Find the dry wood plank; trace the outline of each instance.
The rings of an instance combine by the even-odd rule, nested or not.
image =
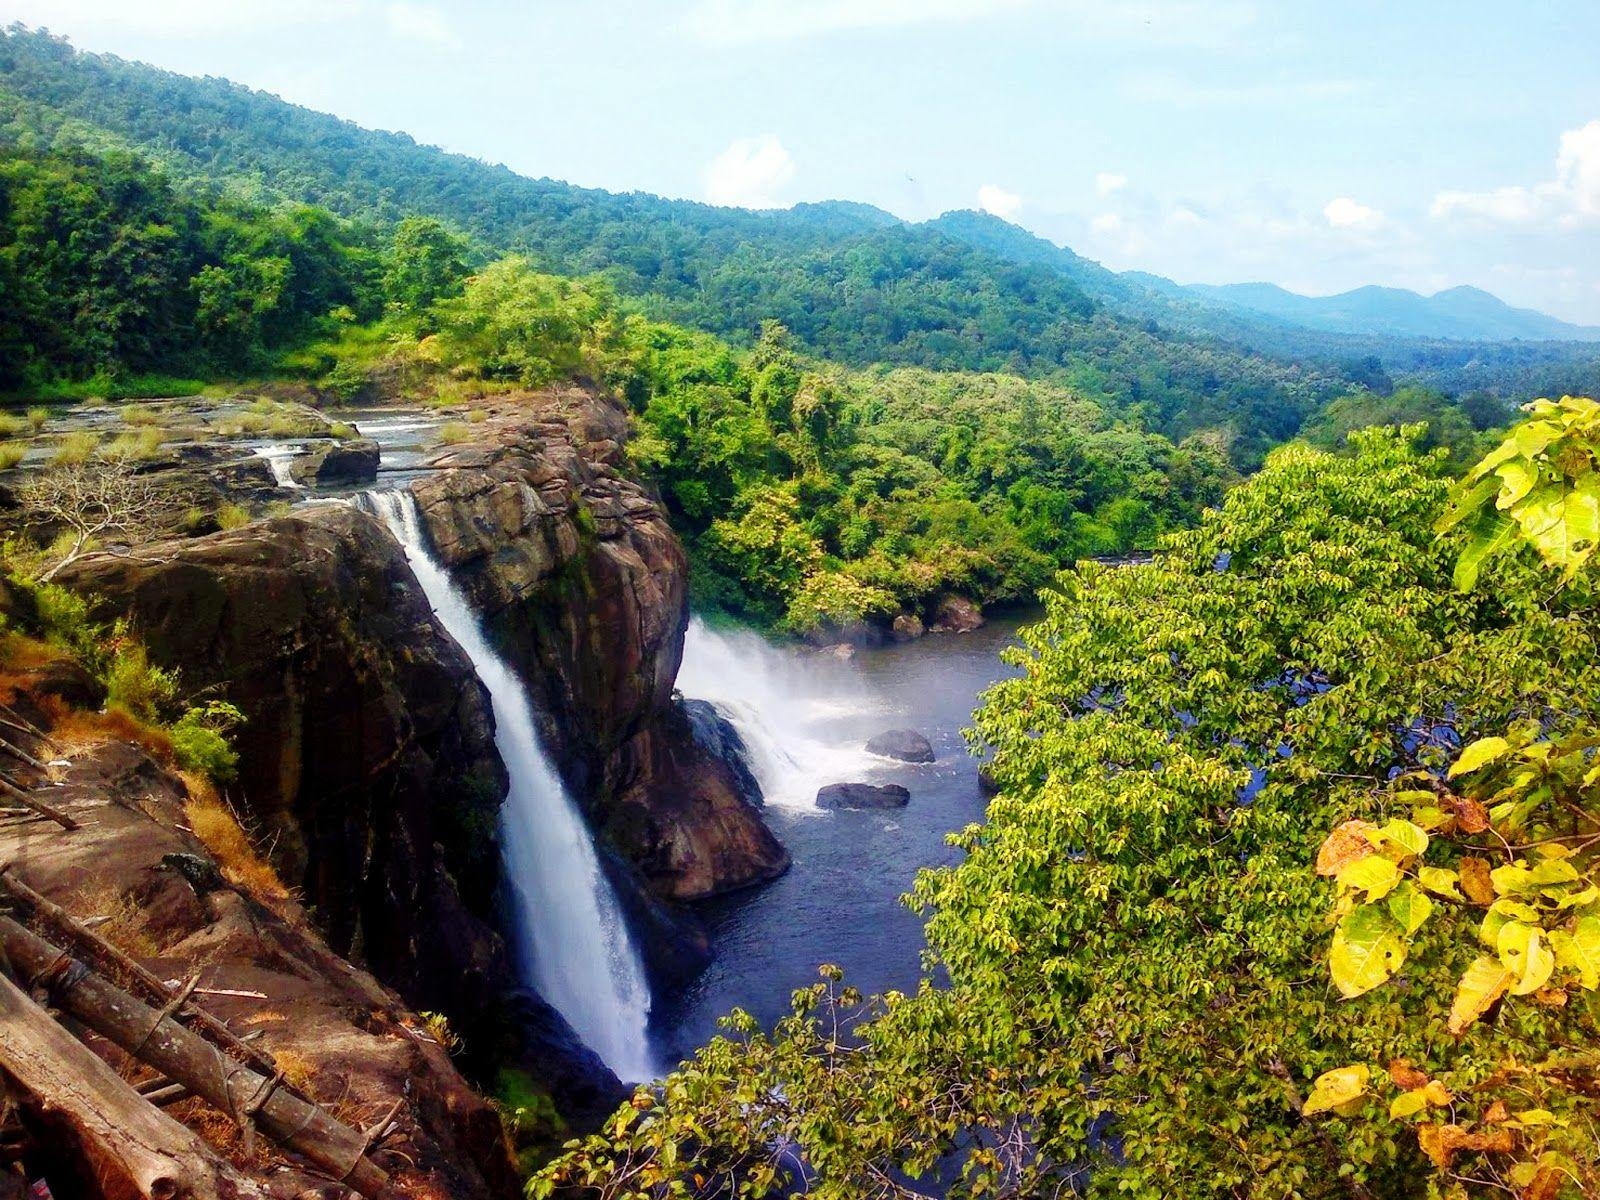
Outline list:
[[[252,1121],[273,1140],[305,1157],[338,1181],[375,1200],[389,1195],[388,1175],[367,1157],[367,1138],[279,1084],[276,1072],[265,1076],[231,1058],[193,1031],[108,983],[59,948],[38,937],[9,917],[0,916],[0,945],[18,975],[34,986],[45,986],[56,1006],[176,1083],[180,1083],[246,1127]]]
[[[63,1028],[4,975],[0,973],[0,1024],[6,1035],[0,1042],[0,1066],[47,1110],[65,1118],[90,1151],[101,1179],[132,1187],[149,1200],[254,1200],[265,1197],[265,1190],[224,1161],[193,1132],[150,1105],[96,1055]]]

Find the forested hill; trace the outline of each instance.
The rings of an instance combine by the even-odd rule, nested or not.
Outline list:
[[[372,132],[221,80],[192,79],[109,57],[78,53],[62,40],[14,26],[0,42],[0,139],[12,145],[118,147],[149,155],[177,177],[213,179],[255,201],[310,201],[347,216],[384,222],[410,212],[438,215],[493,251],[524,250],[544,269],[566,275],[601,273],[654,317],[682,322],[749,343],[764,319],[778,319],[814,351],[851,364],[886,363],[1061,375],[1070,383],[1179,436],[1223,425],[1238,430],[1243,448],[1257,450],[1290,435],[1322,402],[1350,386],[1337,370],[1288,364],[1212,338],[1198,339],[1117,314],[1054,268],[1012,262],[932,228],[905,226],[861,205],[812,205],[781,213],[752,213],[635,194],[619,195],[519,176],[506,169],[419,145],[403,134]]]

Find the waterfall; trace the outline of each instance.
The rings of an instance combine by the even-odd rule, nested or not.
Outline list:
[[[501,814],[504,861],[514,902],[513,925],[518,964],[522,977],[565,1017],[583,1040],[625,1081],[647,1080],[656,1074],[646,1041],[650,996],[643,969],[616,897],[604,875],[586,825],[542,747],[523,683],[491,647],[468,600],[430,551],[411,492],[400,490],[365,493],[358,503],[384,520],[401,545],[438,619],[468,655],[490,696],[496,728],[496,744],[510,776],[510,789]]]
[[[826,784],[867,780],[882,764],[864,751],[864,742],[876,729],[864,730],[855,718],[883,711],[882,703],[868,693],[859,674],[847,663],[780,649],[751,631],[714,631],[697,617],[689,623],[677,687],[687,697],[709,701],[737,728],[750,753],[750,764],[770,805],[815,812],[816,791]]]
[[[253,450],[254,454],[267,460],[277,484],[280,488],[304,490],[303,485],[293,479],[289,469],[290,462],[304,452],[305,447],[301,445],[272,444],[258,447]]]

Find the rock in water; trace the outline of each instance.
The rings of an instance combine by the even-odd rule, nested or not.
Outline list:
[[[308,448],[306,452],[291,461],[289,469],[292,479],[304,485],[370,484],[376,480],[380,457],[380,448],[376,442],[368,439],[352,439],[342,442],[323,443]]]
[[[750,805],[761,806],[764,802],[762,789],[751,768],[748,747],[734,725],[710,702],[696,699],[685,699],[679,702],[679,708],[690,723],[695,741],[716,758],[725,763],[733,774],[743,797]]]
[[[869,753],[911,763],[930,763],[935,761],[935,754],[928,739],[914,730],[895,729],[879,734],[867,742],[865,749]]]
[[[984,620],[981,610],[974,602],[964,597],[950,594],[940,600],[935,611],[931,628],[931,632],[950,632],[963,633],[973,631],[983,626]]]
[[[900,642],[914,641],[922,637],[926,632],[925,625],[921,618],[913,614],[902,613],[894,618],[892,626],[892,636],[895,641]]]
[[[909,803],[910,793],[905,787],[893,784],[880,786],[861,783],[846,783],[825,786],[818,793],[816,802],[818,807],[826,809],[879,809],[905,807]]]

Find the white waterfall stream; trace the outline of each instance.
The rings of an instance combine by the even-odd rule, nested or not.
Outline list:
[[[778,648],[751,631],[717,631],[694,617],[688,627],[677,687],[687,697],[710,701],[739,732],[750,754],[750,764],[769,804],[816,813],[815,794],[823,785],[869,779],[882,764],[864,751],[865,738],[857,719],[882,711],[882,700],[871,696],[848,664]]]
[[[500,814],[505,868],[515,904],[514,926],[518,965],[524,979],[565,1017],[583,1040],[625,1081],[647,1080],[656,1074],[647,1039],[650,994],[644,971],[616,897],[602,869],[585,823],[542,747],[523,683],[489,644],[476,611],[432,554],[410,491],[366,492],[360,503],[384,521],[396,537],[439,620],[467,654],[490,695],[496,727],[496,743],[510,778],[510,791]]]

